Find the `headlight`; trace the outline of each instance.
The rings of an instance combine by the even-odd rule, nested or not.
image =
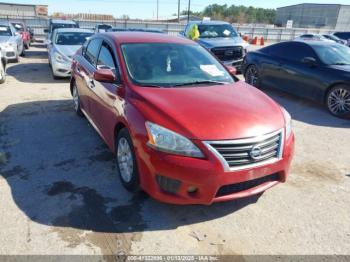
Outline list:
[[[4,42],[6,43],[1,43],[1,45],[0,43],[1,47],[6,49],[7,48],[13,47],[14,45],[14,43],[8,42]]]
[[[149,139],[148,144],[152,147],[158,150],[170,153],[187,156],[200,158],[204,157],[203,153],[188,139],[172,131],[160,126],[153,123],[146,121],[146,127],[148,134]]]
[[[54,52],[54,57],[57,62],[64,63],[69,63],[70,61],[62,55],[60,53],[56,52]]]
[[[291,117],[287,110],[286,109],[282,107],[282,111],[284,115],[285,122],[286,138],[287,139],[288,139],[292,131],[292,122]]]

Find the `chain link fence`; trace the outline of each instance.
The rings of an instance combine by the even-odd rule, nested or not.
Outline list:
[[[334,32],[334,30],[324,29],[296,28],[292,29],[280,28],[271,28],[255,26],[242,26],[236,25],[235,27],[240,34],[249,36],[249,38],[260,37],[264,37],[265,41],[275,42],[291,40],[300,35],[305,33],[326,34]],[[169,23],[152,21],[138,20],[121,20],[117,19],[111,20],[84,20],[78,19],[76,20],[81,28],[92,29],[99,24],[111,24],[113,27],[126,29],[130,28],[147,29],[158,29],[170,35],[177,35],[184,30],[185,25],[177,23]],[[38,37],[45,37],[44,29],[48,27],[49,19],[37,17],[29,17],[7,16],[0,16],[0,23],[6,21],[19,21],[23,22],[34,30],[34,34]]]

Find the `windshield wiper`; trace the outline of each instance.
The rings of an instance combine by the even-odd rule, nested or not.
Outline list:
[[[205,80],[201,81],[197,81],[185,83],[177,84],[171,86],[173,87],[186,86],[197,85],[206,84],[221,85],[228,84],[225,82],[216,81],[208,80]]]
[[[153,84],[137,84],[138,86],[145,87],[161,88],[164,88],[164,86],[157,85]]]

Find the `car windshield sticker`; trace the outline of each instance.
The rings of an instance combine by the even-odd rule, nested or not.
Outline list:
[[[226,29],[226,30],[223,31],[223,34],[227,36],[229,36],[231,32],[230,31]]]
[[[9,29],[6,27],[0,27],[0,31],[7,31]]]
[[[223,76],[224,74],[224,72],[219,70],[216,65],[200,65],[201,70],[210,75],[214,77],[219,76]]]

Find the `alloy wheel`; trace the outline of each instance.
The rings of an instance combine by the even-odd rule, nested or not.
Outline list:
[[[134,165],[133,155],[129,144],[126,138],[122,137],[121,137],[118,142],[117,154],[117,158],[120,174],[124,182],[128,183],[132,180]]]
[[[339,87],[334,89],[329,93],[328,98],[328,107],[331,112],[335,115],[342,115],[346,114],[350,112],[350,91],[347,89]]]
[[[253,86],[257,87],[258,80],[259,78],[258,74],[258,70],[257,70],[256,66],[253,65],[249,67],[246,73],[246,77],[245,78],[247,83]]]

